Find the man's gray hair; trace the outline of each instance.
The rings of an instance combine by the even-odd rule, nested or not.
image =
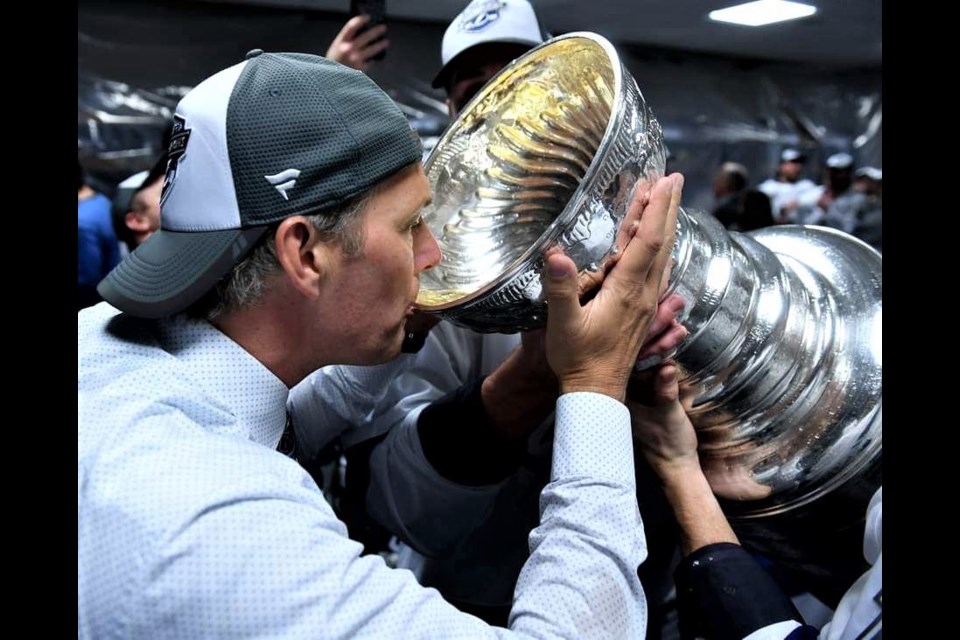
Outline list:
[[[259,302],[266,292],[270,280],[282,271],[276,255],[275,238],[279,222],[272,225],[245,257],[207,294],[187,310],[187,315],[212,321],[224,314]],[[322,213],[304,216],[325,241],[339,243],[346,256],[355,256],[361,253],[363,245],[363,229],[359,217],[379,189],[375,187],[340,208]]]

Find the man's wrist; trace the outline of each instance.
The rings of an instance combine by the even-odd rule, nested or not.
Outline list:
[[[645,455],[646,459],[664,486],[675,486],[687,482],[692,478],[697,478],[704,475],[696,451],[668,459],[655,455]]]
[[[580,392],[597,393],[608,396],[620,402],[624,402],[626,397],[626,391],[627,377],[609,375],[594,372],[590,375],[568,375],[559,381],[560,394],[576,393]]]

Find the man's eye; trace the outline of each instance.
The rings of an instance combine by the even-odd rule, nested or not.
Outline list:
[[[412,230],[415,229],[423,224],[424,220],[422,215],[419,215],[408,228]]]

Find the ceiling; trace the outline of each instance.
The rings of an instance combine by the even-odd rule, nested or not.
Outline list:
[[[801,20],[755,28],[711,22],[706,17],[709,11],[737,4],[736,0],[532,0],[544,27],[552,33],[586,30],[603,34],[614,42],[775,61],[802,62],[845,67],[882,67],[882,0],[803,0],[819,7],[818,14]],[[465,0],[386,0],[388,19],[446,24],[465,6]],[[248,4],[347,13],[350,0],[226,0],[232,4]]]

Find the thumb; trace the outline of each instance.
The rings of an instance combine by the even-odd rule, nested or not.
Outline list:
[[[655,396],[655,400],[658,405],[670,404],[677,401],[679,397],[678,374],[678,370],[676,364],[670,362],[665,364],[657,371],[654,382]]]
[[[579,286],[576,267],[572,259],[561,252],[557,251],[545,257],[544,285],[548,307],[548,327],[554,327],[566,333],[562,328],[575,325],[581,312],[578,292]]]

